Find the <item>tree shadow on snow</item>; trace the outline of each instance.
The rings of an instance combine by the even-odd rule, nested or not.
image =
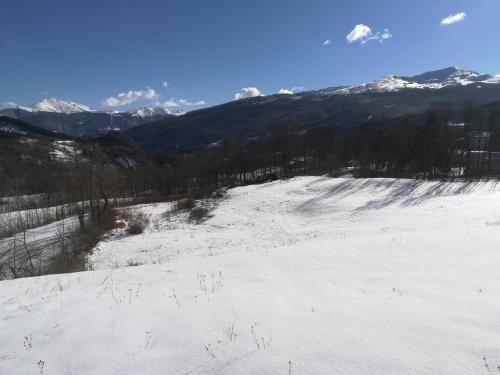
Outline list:
[[[344,180],[337,184],[320,196],[309,200],[297,207],[296,211],[304,213],[310,212],[327,207],[331,207],[332,199],[340,201],[349,197],[353,197],[359,194],[363,194],[367,195],[372,194],[378,197],[352,210],[355,212],[383,209],[392,205],[398,205],[406,207],[411,206],[416,206],[434,198],[460,195],[474,192],[484,182],[473,181],[447,182],[400,179],[386,179],[382,178],[364,179],[359,179],[353,178]],[[325,204],[324,200],[330,200],[329,205]],[[496,188],[497,182],[494,183],[493,190]]]

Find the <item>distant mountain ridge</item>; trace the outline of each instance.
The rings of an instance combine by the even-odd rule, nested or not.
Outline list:
[[[110,131],[123,131],[142,124],[162,119],[172,115],[170,112],[162,108],[156,108],[142,107],[120,112],[120,111],[109,112],[92,109],[88,106],[70,101],[62,100],[52,97],[48,97],[30,106],[18,106],[14,108],[8,108],[0,111],[0,115],[7,116],[25,121],[50,131],[54,131],[64,133],[73,136],[92,136]]]
[[[500,100],[500,75],[482,74],[474,71],[456,67],[450,67],[412,76],[399,76],[393,75],[359,85],[334,87],[291,94],[278,94],[248,98],[186,113],[180,111],[173,113],[166,109],[157,107],[142,107],[121,111],[108,112],[96,110],[84,105],[51,97],[27,107],[23,106],[1,110],[0,114],[25,121],[45,129],[80,137],[101,134],[111,131],[129,132],[132,137],[148,151],[156,152],[181,153],[215,143],[228,136],[244,138],[262,136],[274,126],[293,124],[301,127],[324,126],[347,126],[363,123],[377,116],[392,118],[406,114],[423,112],[436,104],[454,106],[466,99],[473,99],[480,104]]]
[[[431,89],[435,90],[449,87],[464,86],[475,84],[500,84],[500,75],[482,74],[466,69],[455,67],[451,67],[443,69],[425,73],[414,76],[399,76],[391,75],[363,84],[345,87],[335,87],[318,91],[327,94],[359,94],[369,92],[392,92],[407,89]]]
[[[351,86],[341,86],[292,94],[279,94],[255,97],[229,102],[224,104],[191,112],[176,118],[172,117],[133,128],[126,133],[149,152],[172,154],[179,154],[221,143],[223,139],[230,138],[239,142],[265,137],[277,127],[291,125],[305,130],[317,127],[335,128],[344,130],[368,123],[377,118],[393,119],[405,115],[422,114],[432,108],[447,108],[457,113],[465,100],[472,99],[476,104],[481,105],[500,100],[500,77],[489,74],[482,74],[461,68],[451,67],[410,77],[402,76],[390,76],[363,84]]]
[[[160,107],[138,107],[123,111],[106,111],[93,109],[85,105],[70,101],[62,100],[52,97],[47,97],[30,106],[19,106],[9,109],[18,109],[30,112],[46,112],[70,114],[75,113],[90,112],[94,112],[114,114],[127,113],[141,117],[148,117],[161,115],[182,114],[182,111],[172,112],[167,109]]]

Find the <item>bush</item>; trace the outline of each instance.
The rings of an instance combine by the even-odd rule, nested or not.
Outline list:
[[[147,216],[140,212],[136,213],[133,213],[129,216],[131,216],[127,230],[128,235],[129,234],[134,235],[142,234],[149,223],[149,218],[148,220]]]
[[[54,274],[76,272],[85,270],[87,259],[87,254],[98,244],[105,232],[116,228],[116,220],[119,213],[114,208],[109,208],[99,215],[99,221],[89,222],[83,228],[81,227],[71,232],[66,233],[62,232],[58,234],[59,238],[53,247],[54,255],[48,259],[45,265],[41,264],[37,273],[41,275],[46,274]]]
[[[189,198],[182,199],[177,201],[174,207],[174,211],[186,211],[195,208],[195,201],[194,199],[189,197]]]
[[[228,192],[224,189],[221,189],[214,191],[211,195],[212,198],[217,199],[221,199],[225,197],[227,193]]]
[[[190,210],[189,217],[190,220],[198,222],[198,223],[208,216],[209,211],[207,209],[200,207],[195,207]]]
[[[139,261],[131,259],[130,258],[127,262],[127,267],[134,267],[143,265],[143,263]]]

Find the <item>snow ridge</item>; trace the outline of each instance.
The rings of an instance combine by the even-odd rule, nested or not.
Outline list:
[[[323,94],[341,94],[345,95],[354,94],[359,94],[369,92],[397,92],[406,89],[431,89],[436,90],[448,87],[466,86],[474,84],[500,84],[500,75],[481,74],[473,71],[457,67],[452,67],[444,69],[430,72],[419,75],[408,77],[391,75],[364,84],[338,88],[339,87],[329,88],[319,92]]]
[[[165,108],[159,107],[137,107],[139,108],[134,108],[127,111],[127,113],[132,114],[132,116],[144,118],[155,116],[161,116],[172,115],[176,116],[185,114],[185,112],[180,110],[176,111],[171,111]]]

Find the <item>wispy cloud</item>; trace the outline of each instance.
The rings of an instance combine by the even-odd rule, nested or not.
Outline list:
[[[167,81],[163,81],[162,84],[163,87],[167,88],[168,86],[168,82]]]
[[[206,105],[206,102],[203,100],[194,101],[194,102],[183,99],[179,99],[179,103],[182,105],[187,106],[199,106]]]
[[[254,87],[245,87],[247,88],[242,88],[239,92],[234,95],[234,99],[237,100],[252,97],[262,96],[262,94],[258,88]]]
[[[458,13],[449,15],[449,16],[445,18],[441,21],[441,25],[451,25],[460,22],[464,21],[467,16],[468,15],[464,12],[460,12]]]
[[[323,46],[325,46],[325,47],[331,44],[332,43],[331,40],[328,39],[323,42]]]
[[[14,108],[18,106],[18,104],[12,101],[7,101],[0,103],[0,109],[5,109]]]
[[[392,38],[392,34],[389,29],[384,29],[384,31],[374,33],[370,27],[366,25],[362,24],[357,24],[353,29],[346,37],[348,43],[358,42],[361,44],[365,44],[371,41],[377,41],[381,43],[387,40]]]
[[[181,105],[177,101],[173,99],[170,99],[162,103],[155,103],[155,104],[164,108],[168,108],[169,109],[173,108],[177,108]]]
[[[185,107],[191,107],[202,106],[207,104],[204,100],[192,101],[191,101],[184,99],[176,99],[172,98],[162,103],[155,103],[155,104],[164,108],[169,109]]]
[[[134,91],[131,90],[126,92],[120,93],[114,97],[109,97],[105,99],[101,102],[103,106],[110,107],[118,107],[126,105],[142,100],[155,100],[159,97],[153,88],[148,88],[144,90]]]

